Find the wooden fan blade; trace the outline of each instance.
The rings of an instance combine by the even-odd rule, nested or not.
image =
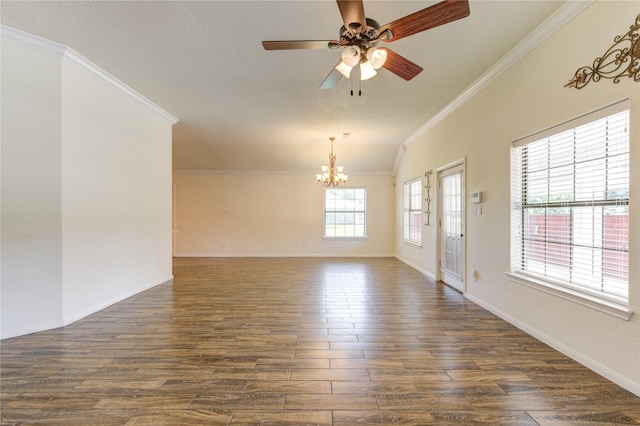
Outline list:
[[[379,31],[380,34],[389,28],[392,33],[392,38],[384,41],[388,42],[395,41],[408,36],[467,17],[470,13],[468,0],[446,0],[427,8],[406,16],[381,27]]]
[[[391,50],[387,48],[381,48],[387,51],[387,58],[383,66],[386,69],[391,72],[408,81],[423,71],[423,68]]]
[[[363,32],[367,27],[366,19],[362,0],[336,0],[344,23],[345,28],[350,29],[358,26],[358,24]]]
[[[320,40],[292,40],[286,41],[263,41],[262,44],[265,50],[279,50],[302,49],[325,49],[334,47],[338,47],[340,43],[338,41]]]
[[[336,87],[343,75],[334,67],[322,83],[319,88],[322,89],[330,89]],[[336,66],[340,64],[343,60],[339,60]]]

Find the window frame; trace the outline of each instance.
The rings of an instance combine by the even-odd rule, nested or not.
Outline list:
[[[416,245],[420,247],[422,246],[422,178],[418,177],[405,182],[403,188],[403,241],[410,244]],[[412,226],[412,219],[417,215],[419,217],[418,224]],[[418,238],[412,238],[412,229],[417,230]],[[416,198],[417,196],[418,205],[415,207],[413,202]],[[418,193],[414,194],[412,190],[417,188]]]
[[[337,187],[325,188],[324,211],[324,224],[323,239],[332,240],[367,239],[367,221],[366,208],[367,200],[366,187],[362,186],[349,186],[347,187]],[[357,200],[361,200],[356,196],[354,199],[354,209],[341,209],[335,208],[332,210],[328,209],[328,194],[332,191],[350,191],[348,190],[359,191],[363,191],[362,204],[362,209],[357,209]],[[354,235],[328,235],[327,231],[329,223],[327,219],[329,214],[353,214]],[[356,225],[361,225],[363,229],[362,235],[355,235]],[[358,215],[362,215],[362,224],[358,223]]]
[[[527,254],[527,245],[532,241],[527,232],[527,215],[536,208],[560,208],[570,210],[569,233],[571,240],[567,243],[569,255],[569,269],[573,270],[573,263],[580,260],[575,250],[575,240],[583,237],[573,220],[579,207],[589,206],[600,206],[604,209],[598,214],[592,213],[591,218],[605,218],[604,208],[609,207],[625,206],[628,213],[629,203],[629,182],[630,174],[628,166],[626,173],[626,198],[618,196],[609,198],[607,194],[602,200],[593,200],[586,204],[584,200],[556,202],[548,200],[541,204],[529,201],[527,194],[530,176],[526,174],[529,166],[525,161],[535,161],[526,157],[527,148],[549,144],[552,137],[574,129],[583,129],[587,125],[625,111],[627,112],[626,125],[626,154],[628,162],[630,147],[630,121],[629,102],[626,100],[566,122],[541,132],[513,142],[511,152],[511,271],[506,273],[509,278],[516,282],[606,313],[625,320],[629,319],[632,313],[629,308],[629,290],[630,286],[628,256],[626,267],[627,280],[626,296],[613,294],[611,291],[595,290],[587,284],[558,279],[546,273],[542,275],[527,269],[524,264],[534,261],[535,254]],[[571,173],[562,182],[563,186],[568,179],[572,180],[573,190],[576,191],[577,161],[574,154]],[[546,258],[542,260],[536,259],[546,270],[554,259]],[[543,182],[548,186],[552,185],[553,179],[550,172]],[[548,230],[542,242],[547,244],[553,241]],[[589,249],[604,251],[604,247],[592,244]],[[605,239],[604,225],[599,231],[601,240]],[[551,169],[550,163],[556,159],[549,154],[547,168]],[[608,167],[604,172],[607,179],[611,176]],[[627,242],[630,237],[627,226],[626,234]],[[602,145],[606,148],[607,142],[603,139]],[[601,268],[605,269],[605,264],[601,263]],[[577,143],[574,137],[574,150]],[[604,158],[609,159],[608,152]],[[592,184],[594,189],[598,185]],[[544,217],[548,215],[545,210]],[[597,235],[594,230],[592,235]],[[631,217],[627,212],[627,218]]]

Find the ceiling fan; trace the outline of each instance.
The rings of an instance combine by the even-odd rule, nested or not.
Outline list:
[[[356,65],[360,64],[360,79],[365,80],[374,76],[377,69],[382,67],[408,81],[420,73],[423,68],[389,49],[376,47],[380,41],[387,43],[442,25],[467,17],[470,13],[468,0],[446,0],[406,16],[382,26],[377,21],[365,17],[362,0],[336,0],[344,23],[340,31],[340,40],[309,40],[263,41],[264,50],[316,49],[332,49],[343,48],[341,58],[319,87],[323,89],[334,88],[343,76],[349,78],[352,70]]]

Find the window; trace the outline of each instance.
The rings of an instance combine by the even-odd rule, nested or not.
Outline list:
[[[408,242],[420,245],[421,243],[422,216],[421,215],[422,183],[420,178],[415,179],[404,183],[404,240]]]
[[[628,306],[629,216],[629,114],[627,103],[623,102],[585,116],[540,134],[514,142],[512,150],[512,273],[529,276],[541,283],[580,298],[595,301],[594,305],[603,304],[621,306]]]
[[[325,237],[332,238],[348,238],[359,237],[364,238],[366,235],[366,229],[365,225],[366,221],[366,188],[334,188],[325,190]]]

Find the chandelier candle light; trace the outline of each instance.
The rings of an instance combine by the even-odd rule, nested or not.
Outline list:
[[[329,155],[329,166],[322,166],[322,174],[316,174],[317,182],[325,187],[337,187],[346,184],[348,176],[343,173],[343,166],[335,166],[336,160],[336,156],[333,152],[333,142],[336,137],[330,137],[331,145],[331,152]]]

